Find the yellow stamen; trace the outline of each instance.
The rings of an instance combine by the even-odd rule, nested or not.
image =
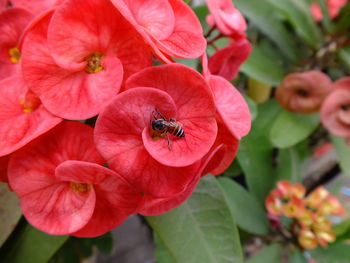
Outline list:
[[[10,57],[10,61],[15,64],[19,62],[21,55],[21,54],[18,47],[17,46],[12,48],[8,51]]]
[[[73,192],[78,193],[84,193],[90,190],[90,186],[89,184],[81,183],[70,182],[70,186],[73,191]]]
[[[34,92],[28,91],[24,97],[20,99],[20,105],[22,105],[23,109],[23,113],[31,113],[35,111],[41,104],[41,103],[40,99],[33,93]]]
[[[92,54],[86,58],[87,63],[88,63],[85,69],[86,72],[91,73],[97,73],[103,70],[104,69],[101,65],[101,61],[104,56],[102,54],[98,53],[94,53]]]

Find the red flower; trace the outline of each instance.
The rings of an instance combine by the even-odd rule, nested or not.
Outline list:
[[[66,122],[12,155],[9,166],[8,173],[10,185],[15,193],[19,196],[23,213],[29,222],[36,227],[45,232],[56,235],[69,234],[84,237],[90,237],[100,235],[119,225],[128,215],[135,212],[142,196],[131,188],[127,182],[114,172],[100,165],[105,162],[95,149],[93,142],[93,128],[78,122]]]
[[[0,156],[3,156],[13,152],[49,130],[61,122],[61,118],[56,117],[47,111],[36,96],[28,90],[21,76],[17,75],[0,81]]]
[[[321,105],[325,98],[328,94],[330,90],[331,82],[330,78],[325,74],[319,71],[308,71],[310,72],[297,73],[293,73],[284,78],[281,84],[276,91],[276,99],[282,107],[289,111],[307,114],[316,112],[320,109]]]
[[[333,134],[337,136],[345,137],[350,138],[350,77],[346,77],[337,81],[332,85],[332,89],[330,95],[326,99],[323,104],[321,110],[321,120],[323,125]]]
[[[32,15],[24,9],[16,8],[8,8],[0,13],[0,37],[1,35],[0,44],[0,80],[15,74],[19,72],[20,67],[19,62],[20,62],[21,54],[19,48],[19,43],[24,30],[31,20],[32,19]]]
[[[339,14],[340,10],[343,6],[347,4],[347,0],[327,0],[326,3],[327,1],[328,10],[330,18],[333,19]],[[319,4],[314,2],[314,3],[311,4],[311,12],[313,16],[316,21],[319,21],[323,19],[323,14]]]
[[[195,176],[198,168],[198,161],[207,153],[214,142],[217,131],[217,127],[214,115],[215,107],[211,93],[204,79],[195,71],[178,63],[145,69],[129,78],[126,84],[126,91],[120,94],[106,107],[97,120],[95,132],[95,139],[98,149],[105,158],[112,169],[123,175],[127,180],[141,191],[160,197],[167,197],[181,192]],[[156,111],[163,115],[168,122],[171,118],[175,118],[177,123],[185,133],[185,137],[176,137],[170,132],[156,135],[150,124],[153,119],[152,112],[156,119],[162,118]],[[170,148],[168,146],[168,141],[166,136],[168,136]]]
[[[216,152],[205,171],[204,174],[211,173],[217,175],[226,170],[232,162],[237,153],[239,141],[243,136],[247,135],[250,130],[251,124],[251,117],[248,105],[247,104],[241,94],[235,88],[232,84],[225,79],[219,76],[211,75],[208,69],[208,63],[206,55],[202,56],[203,73],[213,93],[217,114],[216,118],[218,123],[218,134],[215,142],[211,150]]]
[[[57,8],[50,23],[51,12],[47,14],[33,25],[27,34],[23,44],[23,74],[30,88],[38,95],[47,109],[54,114],[67,119],[85,119],[97,115],[106,103],[110,102],[119,90],[123,79],[145,67],[151,65],[151,56],[147,48],[132,27],[119,13],[108,0],[93,0],[89,1],[77,0],[68,0]]]
[[[221,33],[225,35],[230,36],[236,39],[241,38],[245,38],[245,32],[247,25],[245,20],[240,11],[235,8],[231,0],[206,0],[209,10],[212,13],[207,17],[207,21],[210,26],[216,26]]]
[[[31,1],[25,0],[11,0],[11,4],[15,7],[19,7],[27,10],[33,14],[37,15],[38,14],[43,12],[55,6],[57,6],[61,4],[64,0],[29,0]]]
[[[112,0],[112,2],[129,22],[131,23],[144,38],[147,43],[151,46],[157,56],[164,61],[169,62],[168,56],[172,56],[182,58],[196,58],[204,53],[206,46],[206,42],[202,34],[202,28],[196,16],[191,9],[181,0]]]
[[[236,78],[239,71],[239,68],[244,61],[249,57],[251,50],[251,45],[248,40],[242,39],[233,42],[228,46],[218,50],[210,57],[209,62],[209,69],[212,74],[221,76],[230,81]]]

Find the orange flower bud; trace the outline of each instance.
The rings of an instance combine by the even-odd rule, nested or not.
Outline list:
[[[316,235],[311,231],[306,229],[302,229],[298,237],[298,241],[301,247],[308,250],[311,250],[316,248],[318,244],[318,241]]]
[[[318,241],[321,246],[325,248],[328,246],[328,243],[331,243],[335,241],[336,240],[336,236],[334,232],[330,229],[327,231],[315,231],[317,238]]]
[[[266,198],[265,202],[265,206],[268,212],[274,215],[281,215],[282,213],[283,204],[281,200],[275,197],[271,194]]]
[[[317,211],[318,214],[323,216],[328,215],[340,215],[344,214],[345,210],[344,209],[337,198],[334,196],[330,195],[324,202],[324,203],[320,205]]]
[[[279,181],[277,185],[277,189],[279,189],[283,195],[283,198],[289,199],[293,197],[302,198],[304,197],[305,193],[306,192],[305,187],[300,184],[294,184],[288,181],[284,180],[280,181]]]
[[[315,214],[310,211],[311,210],[305,209],[304,210],[302,214],[297,215],[297,219],[299,223],[302,227],[309,227],[314,223],[315,219]]]
[[[283,214],[288,217],[295,217],[295,218],[304,214],[306,209],[305,210],[304,202],[303,200],[295,197],[293,197],[290,201],[283,206]]]
[[[320,186],[317,188],[309,194],[305,200],[306,200],[307,207],[308,206],[312,208],[316,208],[320,206],[329,196],[329,192],[322,186]]]

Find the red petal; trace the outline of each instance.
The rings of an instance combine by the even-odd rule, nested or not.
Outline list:
[[[191,195],[195,189],[200,179],[200,175],[204,174],[204,170],[206,170],[210,164],[212,159],[216,154],[220,147],[211,151],[199,162],[199,169],[197,170],[197,174],[184,190],[180,193],[174,196],[169,197],[165,198],[157,198],[153,196],[145,194],[142,204],[138,210],[139,213],[143,215],[148,216],[158,215],[166,212],[180,205],[188,199]]]
[[[94,210],[96,197],[93,189],[83,194],[73,192],[68,182],[54,183],[49,181],[46,186],[40,189],[34,189],[24,196],[20,196],[21,200],[21,205],[22,211],[28,221],[37,228],[47,233],[54,235],[59,235],[70,234],[82,228],[90,219]],[[36,178],[31,177],[27,179],[28,184]],[[23,183],[26,179],[22,178],[21,182]],[[45,180],[42,178],[37,178],[37,180]],[[15,182],[11,181],[12,185]]]
[[[169,198],[156,198],[150,195],[145,195],[143,201],[142,205],[137,212],[145,216],[152,216],[159,215],[166,212],[170,211],[170,210],[175,208],[180,205],[188,199],[191,195],[195,189],[199,181],[200,177],[196,176],[194,179],[181,193]]]
[[[121,224],[126,217],[135,212],[137,207],[138,207],[142,197],[141,193],[136,191],[120,176],[111,170],[96,164],[79,161],[66,161],[57,167],[55,176],[61,180],[66,180],[74,182],[94,184],[93,185],[96,196],[96,203],[92,217],[84,227],[71,235],[82,237],[92,237],[101,235]]]
[[[41,105],[37,109],[30,113],[25,113],[21,104],[21,100],[23,100],[28,90],[20,75],[17,75],[0,81],[0,150],[0,156],[6,155],[22,147],[31,141],[60,123],[62,119],[56,117],[51,114]]]
[[[25,0],[11,0],[11,4],[15,7],[18,7],[23,8],[34,14],[38,14],[55,6],[60,4],[65,0],[29,0],[31,1]]]
[[[206,46],[206,42],[202,34],[202,29],[199,21],[191,9],[181,0],[168,0],[172,7],[173,14],[175,15],[175,21],[174,28],[170,35],[165,39],[165,32],[161,35],[157,34],[153,34],[146,30],[143,25],[141,25],[134,16],[132,11],[136,6],[133,1],[122,1],[112,0],[112,2],[118,9],[121,13],[138,31],[149,45],[151,46],[155,53],[155,55],[165,62],[170,63],[170,61],[166,56],[171,56],[187,58],[196,58],[204,53]],[[171,18],[169,24],[171,25],[172,21]]]
[[[166,38],[170,36],[174,29],[175,19],[174,13],[172,7],[168,1],[160,0],[125,0],[124,2],[127,4],[133,17],[137,22],[141,26],[149,33],[158,39],[162,39]]]
[[[350,84],[347,88],[343,87],[344,88],[337,88],[333,90],[323,103],[320,111],[322,124],[333,134],[337,136],[346,137],[350,137],[350,125],[342,121],[343,117],[339,118],[339,114],[342,115],[347,115],[349,110],[341,108],[344,106],[347,107],[350,105]]]
[[[244,39],[236,41],[224,48],[220,49],[211,56],[209,60],[209,68],[212,74],[221,76],[230,81],[236,77],[238,73],[239,68],[244,61],[249,57],[251,50],[251,45],[248,40]]]
[[[197,58],[202,55],[205,51],[206,47],[206,41],[204,37],[201,25],[197,17],[192,10],[187,4],[180,0],[169,0],[170,4],[171,4],[174,11],[175,17],[175,25],[173,33],[167,38],[162,40],[154,38],[160,50],[161,50],[168,55],[177,57],[182,58]]]
[[[8,182],[7,172],[9,159],[10,157],[10,155],[5,155],[7,156],[0,157],[0,182]]]
[[[243,16],[238,10],[234,8],[233,3],[229,0],[206,0],[208,7],[210,11],[211,15],[207,17],[207,21],[210,26],[216,25],[219,31],[226,35],[243,35],[247,27],[246,23]]]
[[[209,84],[213,92],[218,113],[232,134],[234,136],[239,140],[244,136],[248,134],[250,130],[251,126],[251,117],[248,105],[238,90],[229,82],[223,78],[218,76],[209,76],[208,79]]]
[[[216,140],[209,154],[210,159],[206,165],[205,169],[202,173],[202,177],[207,174],[210,173],[214,175],[218,175],[222,173],[230,166],[236,155],[238,151],[239,142],[230,132],[222,122],[218,122],[218,135]]]

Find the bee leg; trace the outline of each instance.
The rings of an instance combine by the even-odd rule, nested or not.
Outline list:
[[[152,115],[155,120],[157,120],[157,118],[154,111],[152,111]]]
[[[166,118],[156,109],[155,109],[159,116],[164,120],[166,120]]]
[[[166,137],[168,145],[168,149],[171,150],[170,144],[170,140],[168,136],[168,134],[166,134]]]

